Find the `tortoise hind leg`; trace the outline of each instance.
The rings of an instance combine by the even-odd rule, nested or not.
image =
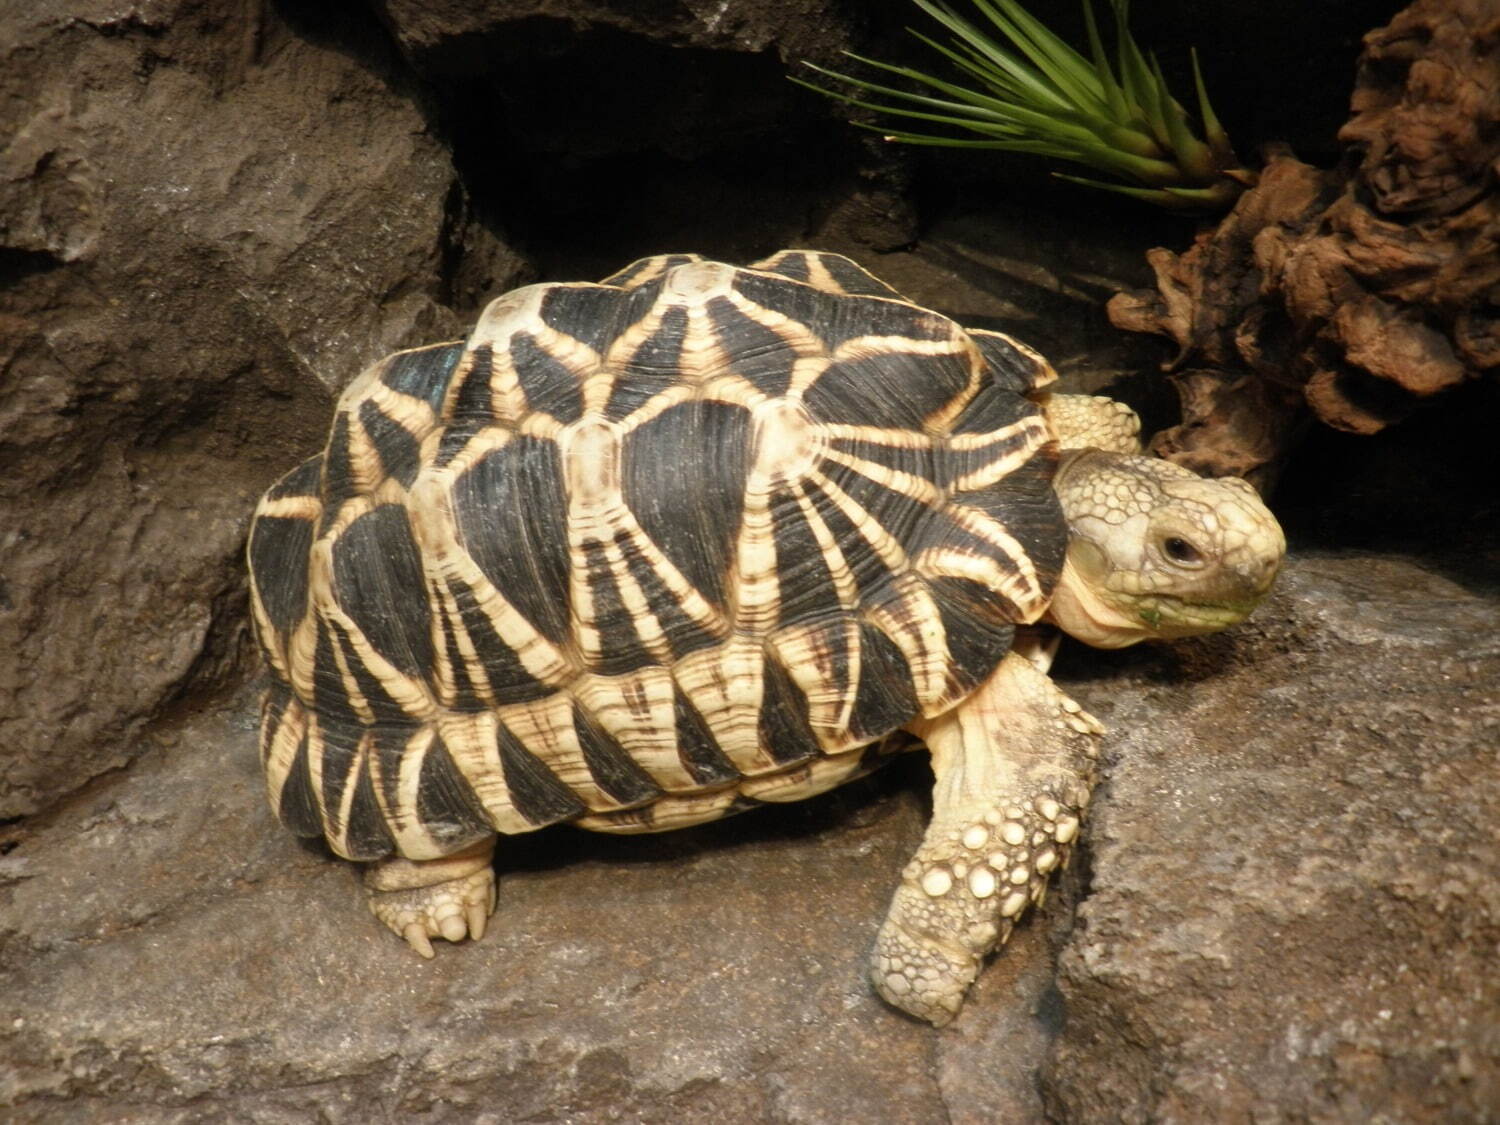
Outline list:
[[[929,745],[935,777],[932,821],[914,858],[906,868],[876,942],[871,964],[872,982],[881,996],[893,1005],[941,1027],[956,1015],[986,955],[1008,938],[1013,925],[1028,904],[1041,900],[1051,871],[1064,862],[1092,786],[1100,725],[1021,655],[1009,653],[988,680],[954,710],[910,728]]]
[[[497,901],[492,861],[496,838],[492,836],[456,854],[430,860],[412,860],[396,857],[370,864],[364,875],[370,909],[376,917],[426,959],[435,956],[430,938],[440,937],[451,942],[481,938]]]

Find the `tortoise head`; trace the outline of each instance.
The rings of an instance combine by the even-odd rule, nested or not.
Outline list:
[[[1053,484],[1071,531],[1066,560],[1048,616],[1067,633],[1096,647],[1117,648],[1148,639],[1166,639],[1218,631],[1244,619],[1271,588],[1285,554],[1285,539],[1279,524],[1250,485],[1237,478],[1207,479],[1165,460],[1092,450],[1066,452]]]

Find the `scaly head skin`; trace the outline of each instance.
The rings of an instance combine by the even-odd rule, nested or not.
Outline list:
[[[1118,648],[1149,639],[1167,639],[1219,631],[1244,619],[1271,588],[1285,554],[1285,539],[1278,523],[1249,484],[1236,478],[1207,479],[1164,460],[1093,450],[1071,450],[1064,454],[1054,485],[1070,527],[1070,544],[1048,617],[1067,633],[1095,647]]]

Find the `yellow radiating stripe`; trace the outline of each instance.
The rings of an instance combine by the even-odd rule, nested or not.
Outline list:
[[[615,388],[629,361],[642,344],[658,329],[672,305],[658,301],[645,312],[643,316],[620,332],[609,344],[605,352],[598,372],[586,381],[584,391],[584,412],[603,413]]]
[[[352,859],[349,837],[352,815],[352,807],[358,790],[361,771],[365,770],[372,736],[370,730],[364,730],[361,735],[348,766],[344,788],[340,796],[339,806],[335,820],[337,832],[328,834],[329,847],[342,858]]]
[[[899,449],[932,450],[933,438],[925,433],[913,430],[842,423],[819,423],[831,440],[854,440]]]
[[[742,521],[737,538],[735,555],[737,563],[727,591],[734,631],[739,634],[762,637],[775,622],[780,600],[769,491],[762,491],[747,487],[744,497]]]
[[[1013,473],[1033,457],[1049,438],[1044,420],[1038,417],[1025,419],[1014,427],[1007,427],[1017,432],[990,444],[1003,444],[1007,441],[1019,439],[1019,444],[996,457],[993,461],[954,480],[950,489],[956,493],[974,491],[992,486]]]
[[[849,725],[858,690],[862,661],[858,624],[851,616],[828,624],[795,626],[778,629],[770,641],[781,662],[807,698],[809,724],[825,752],[836,753],[854,744]],[[834,649],[830,643],[841,639],[848,657],[846,679],[841,688],[835,674]]]
[[[536,827],[515,809],[506,783],[498,749],[498,718],[493,711],[477,712],[444,712],[439,719],[439,730],[453,763],[473,789],[493,826],[500,832],[514,834],[531,831]]]
[[[807,481],[816,485],[852,523],[861,536],[876,553],[887,568],[894,573],[898,573],[906,566],[907,558],[904,548],[868,511],[819,470],[815,470],[807,476]]]
[[[896,578],[897,597],[865,608],[865,614],[870,622],[880,628],[902,653],[911,669],[916,696],[926,715],[949,707],[956,696],[950,678],[950,662],[946,636],[937,606],[924,582],[914,574],[906,573]]]
[[[943,492],[929,480],[829,446],[822,454],[825,458],[852,468],[863,476],[891,490],[931,506],[939,505],[943,500]]]
[[[806,493],[804,485],[799,483],[792,491],[800,509],[818,545],[825,564],[831,576],[841,607],[850,611],[856,610],[859,604],[858,587],[842,550],[833,534]]]
[[[437,733],[432,727],[423,727],[412,735],[398,759],[397,796],[394,809],[383,804],[387,823],[400,854],[411,859],[439,858],[450,850],[433,837],[419,814],[419,799],[420,781],[427,754],[437,745]],[[377,786],[377,795],[384,801],[382,787]]]
[[[269,800],[272,808],[280,812],[283,792],[296,758],[296,754],[308,722],[308,714],[301,701],[293,697],[284,710],[280,721],[270,740],[269,751],[264,766]]]
[[[299,519],[315,524],[321,519],[323,507],[321,500],[316,496],[290,495],[276,498],[263,497],[257,507],[256,518],[266,516],[290,519]]]
[[[994,547],[995,553],[1015,565],[1015,573],[1006,573],[993,558],[985,559],[956,547],[934,547],[924,551],[917,564],[920,571],[929,576],[945,575],[972,578],[1009,599],[1017,608],[1025,623],[1033,622],[1045,611],[1048,601],[1032,560],[1023,547],[1000,522],[982,512],[959,503],[952,503],[947,510],[952,519],[966,531]]]
[[[741,773],[751,776],[782,768],[760,745],[759,722],[763,692],[764,642],[759,638],[735,635],[724,645],[699,650],[679,660],[672,670],[678,686],[705,721],[719,747]]]
[[[571,689],[573,696],[601,728],[608,733],[651,778],[665,792],[696,790],[698,785],[682,764],[677,746],[674,709],[675,693],[671,675],[664,668],[652,665],[627,673],[611,676],[588,674],[580,676]]]

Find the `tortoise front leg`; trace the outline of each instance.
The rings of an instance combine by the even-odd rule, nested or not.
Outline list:
[[[1092,787],[1101,725],[1064,694],[1024,656],[1010,652],[987,681],[954,710],[910,728],[929,745],[935,777],[932,821],[917,853],[906,868],[876,942],[871,967],[873,984],[885,1001],[940,1027],[956,1016],[985,956],[1008,938],[1014,923],[1029,903],[1041,901],[1051,871],[1065,862]]]
[[[483,936],[488,917],[497,904],[494,876],[491,864],[496,838],[492,836],[456,854],[430,860],[413,860],[397,857],[373,863],[367,869],[364,877],[370,909],[376,917],[426,959],[433,957],[432,936],[456,942],[467,936],[477,940]]]

